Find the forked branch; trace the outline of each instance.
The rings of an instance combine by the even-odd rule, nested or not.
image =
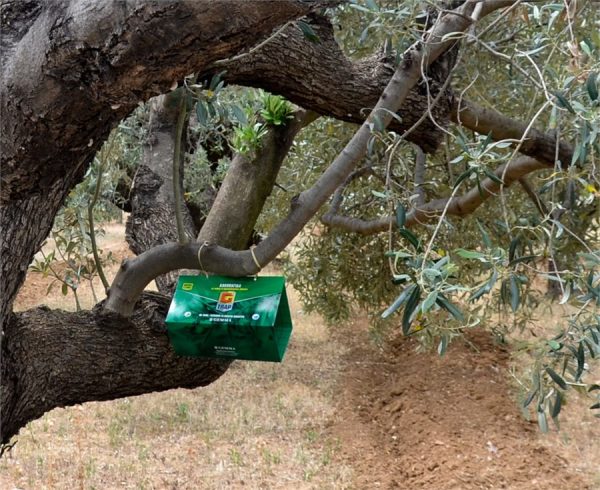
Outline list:
[[[412,210],[407,214],[404,226],[408,227],[438,219],[442,212],[447,206],[446,215],[465,216],[473,212],[488,199],[498,194],[502,185],[489,178],[480,181],[480,187],[474,187],[464,194],[450,198],[444,198],[433,200]],[[396,226],[396,219],[392,215],[373,220],[368,220],[335,214],[326,213],[322,219],[323,223],[334,228],[339,228],[349,232],[353,232],[368,235],[388,231],[390,226]],[[546,169],[548,165],[528,157],[520,157],[504,165],[499,166],[494,172],[498,179],[504,178],[504,188],[508,187],[514,182],[534,171]]]
[[[471,17],[475,3],[467,2],[456,10],[445,13],[427,33],[424,42],[418,42],[405,52],[402,60],[371,113],[346,146],[313,186],[292,200],[290,211],[285,219],[277,225],[270,235],[255,248],[253,254],[249,251],[235,251],[210,244],[202,247],[200,258],[205,271],[236,276],[249,275],[259,272],[256,261],[263,266],[269,263],[288,245],[333,193],[348,177],[365,154],[375,119],[385,128],[421,76],[421,69],[428,66],[456,42],[444,38],[447,34],[465,31],[472,23]],[[127,295],[113,294],[112,287],[105,305],[105,310],[127,315],[131,314],[137,299],[148,282],[156,276],[169,270],[181,268],[198,268],[198,244],[161,246],[159,251],[153,249],[124,264],[113,283],[121,291],[127,291]]]

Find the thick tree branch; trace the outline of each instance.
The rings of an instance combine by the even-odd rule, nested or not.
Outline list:
[[[261,146],[254,155],[245,155],[237,154],[230,163],[230,167],[204,224],[197,238],[198,242],[228,243],[233,250],[240,250],[246,248],[256,222],[267,198],[271,193],[282,162],[289,151],[298,132],[319,117],[313,112],[298,110],[286,126],[272,126],[261,140]]]
[[[166,90],[174,80],[238,53],[241,48],[269,35],[274,27],[306,13],[324,3],[316,1],[275,1],[247,2],[234,0],[185,2],[131,2],[114,12],[109,5],[87,0],[69,1],[46,3],[42,11],[23,21],[5,61],[0,89],[2,101],[2,201],[26,199],[29,203],[10,203],[5,216],[16,216],[21,208],[28,207],[31,217],[22,227],[35,231],[36,239],[21,244],[13,238],[5,240],[12,245],[2,248],[2,274],[12,279],[3,285],[0,292],[10,303],[23,279],[25,268],[49,231],[49,226],[41,217],[55,214],[69,189],[82,178],[85,167],[106,137],[112,125],[129,113],[139,101]],[[327,44],[330,36],[323,35],[323,46],[332,50],[321,51],[321,45],[309,42],[295,29],[281,41],[282,49],[289,40],[290,52],[268,67],[265,62],[278,60],[261,54],[272,42],[241,61],[240,67],[230,65],[231,80],[271,87],[310,109],[360,121],[365,108],[372,107],[392,71],[383,59],[374,58],[355,64],[337,60],[338,47]],[[426,110],[425,95],[418,90],[416,99],[407,94],[405,122],[411,124],[410,114]],[[437,128],[422,125],[423,131],[415,136],[426,150],[434,148]],[[59,183],[65,192],[50,202],[46,199],[59,179],[64,180],[66,175],[70,180]],[[224,21],[223,9],[236,18],[245,20],[242,24]],[[22,34],[33,21],[36,35]],[[439,102],[440,121],[444,120],[443,112],[449,109]],[[296,63],[305,63],[298,72],[289,71]],[[497,6],[497,2],[486,2],[486,9]],[[315,26],[321,36],[321,21],[315,21]],[[331,80],[338,72],[342,78]],[[152,52],[152,58],[142,54]]]
[[[115,315],[99,314],[99,310],[85,311],[75,313],[41,307],[13,315],[5,328],[5,335],[2,344],[2,412],[1,439],[4,444],[27,423],[53,408],[67,406],[94,400],[101,401],[182,387],[192,388],[209,384],[222,375],[230,364],[228,360],[218,360],[183,358],[173,353],[164,325],[164,318],[169,305],[169,298],[146,292],[137,305],[133,316],[127,320]]]
[[[94,0],[11,3],[21,12],[2,19],[3,43],[7,19],[19,19],[14,32],[8,32],[9,51],[4,53],[0,86],[1,201],[0,220],[2,228],[0,250],[0,327],[5,323],[17,291],[24,279],[28,264],[49,232],[54,218],[70,189],[83,178],[86,167],[107,137],[112,127],[132,111],[140,101],[168,91],[173,82],[220,59],[229,57],[270,34],[274,28],[322,6],[323,2],[302,0],[247,2],[243,0],[204,0],[180,2],[98,2]],[[35,12],[20,14],[32,6]]]
[[[303,0],[247,2],[239,0],[180,2],[97,2],[93,0],[63,0],[45,3],[42,11],[22,23],[36,29],[18,29],[3,67],[0,89],[2,117],[2,190],[0,270],[3,280],[0,291],[2,341],[1,438],[5,441],[25,423],[49,408],[95,399],[105,399],[180,386],[196,386],[208,383],[220,376],[229,363],[173,358],[162,325],[166,301],[154,298],[149,309],[134,302],[145,285],[158,274],[181,268],[197,268],[198,244],[158,246],[123,265],[122,280],[133,290],[119,299],[118,288],[110,292],[108,304],[114,297],[118,305],[100,311],[66,314],[42,308],[16,315],[9,315],[11,304],[33,254],[47,235],[53,219],[68,192],[82,177],[86,167],[114,124],[130,112],[139,101],[167,90],[174,80],[239,52],[241,48],[269,35],[275,27],[311,11],[323,2]],[[467,29],[474,4],[468,3],[457,12],[444,15],[425,43],[416,45],[406,55],[370,118],[315,186],[294,199],[289,216],[273,234],[256,248],[256,256],[264,266],[294,237],[353,169],[365,151],[374,113],[387,125],[390,118],[387,112],[377,113],[382,107],[395,112],[406,100],[422,71],[452,43],[440,41],[445,34]],[[209,272],[246,276],[258,270],[249,251],[234,251],[231,244],[204,246],[201,260]],[[134,313],[130,320],[116,319],[110,311],[123,312],[122,307]],[[159,340],[151,338],[155,329]]]
[[[184,89],[179,89],[154,98],[149,102],[150,112],[147,137],[144,143],[141,162],[134,177],[130,194],[131,212],[126,223],[126,239],[133,253],[139,254],[155,246],[177,240],[177,231],[174,224],[176,220],[174,192],[173,158],[181,103],[185,95]],[[178,275],[176,270],[156,278],[156,283],[159,290],[166,294],[174,289]],[[185,204],[180,209],[184,230],[188,240],[193,240],[197,231]],[[178,178],[178,186],[182,187],[182,178]],[[183,167],[183,162],[180,158],[179,166]]]
[[[42,11],[43,0],[2,0],[0,3],[0,13],[2,25],[2,34],[0,37],[0,66],[3,70],[6,61],[12,54],[19,42],[28,31]]]
[[[29,193],[42,191],[50,185],[47,178],[78,164],[96,152],[113,123],[124,118],[141,101],[168,91],[173,82],[219,59],[237,53],[248,44],[259,40],[277,26],[308,13],[322,2],[314,1],[275,1],[248,2],[237,0],[219,0],[187,2],[98,2],[94,0],[48,2],[30,30],[18,42],[4,67],[1,86],[3,122],[2,200],[15,199]],[[18,128],[29,128],[25,134]],[[34,147],[36,159],[31,158]]]
[[[454,103],[452,114],[453,121],[474,131],[481,134],[491,134],[492,139],[496,140],[509,139],[521,140],[527,129],[527,124],[504,115],[497,111],[479,106],[473,102],[463,99]],[[518,149],[521,153],[543,162],[548,166],[555,166],[556,140],[556,135],[549,133],[545,133],[532,127],[528,132],[524,141]],[[562,169],[568,167],[572,161],[573,149],[570,144],[561,139],[558,154]]]
[[[230,362],[182,359],[172,354],[163,326],[166,301],[149,316],[143,316],[144,304],[138,305],[130,323],[99,310],[75,314],[38,309],[16,315],[10,313],[12,302],[33,255],[47,235],[58,210],[71,188],[82,179],[86,167],[114,124],[130,112],[139,101],[168,90],[172,82],[218,59],[236,54],[244,46],[258,41],[275,27],[307,13],[324,2],[300,0],[249,2],[232,0],[183,2],[97,2],[93,0],[59,0],[42,3],[44,9],[32,20],[31,29],[21,36],[21,30],[14,38],[2,69],[1,96],[2,190],[0,212],[0,309],[0,382],[1,440],[6,441],[24,424],[50,408],[96,399],[100,400],[183,386],[199,386],[212,382],[222,374]],[[152,329],[160,324],[156,337],[152,339]]]
[[[100,304],[94,311],[75,314],[45,309],[36,309],[12,316],[2,344],[2,413],[6,422],[1,427],[2,440],[6,441],[26,423],[52,408],[93,400],[103,400],[174,388],[203,386],[214,381],[224,373],[230,364],[230,360],[188,359],[174,355],[166,335],[164,320],[169,298],[152,293],[145,296],[129,308],[133,315],[129,320],[103,311]],[[238,156],[234,159],[207,220],[208,226],[201,231],[200,238],[234,249],[245,247],[264,202],[270,193],[280,166],[298,131],[315,118],[316,114],[299,111],[293,121],[285,127],[272,128],[263,139],[263,146],[252,159]],[[149,224],[139,212],[129,224],[130,230],[140,227],[134,235],[144,240],[134,244],[141,248],[151,237],[173,234],[171,193],[163,188],[165,182],[148,180],[138,175],[137,180],[157,184],[152,192],[145,192],[145,203]],[[164,154],[158,150],[143,168],[156,177],[152,170],[169,169],[169,151],[162,162],[157,156]],[[115,279],[109,298],[127,296],[128,288]],[[168,127],[169,118],[162,113],[165,102],[159,99],[154,116]],[[165,212],[168,219],[159,222],[157,214],[149,211],[156,208]],[[159,287],[168,292],[170,288],[169,282],[160,282]],[[165,145],[173,149],[167,135],[163,135]],[[199,268],[196,255],[190,268]],[[143,231],[148,228],[154,228],[150,238]],[[68,369],[64,369],[65,359],[69,360]],[[68,343],[68,348],[58,348],[63,343]],[[162,272],[170,272],[173,267],[168,267]],[[43,363],[33,361],[43,359]]]
[[[349,122],[362,123],[379,98],[394,72],[393,59],[380,53],[355,63],[346,57],[334,37],[333,25],[325,18],[312,16],[311,25],[321,42],[315,43],[307,39],[296,25],[290,26],[258,50],[240,59],[216,63],[201,73],[199,77],[206,79],[225,70],[224,78],[230,83],[263,88],[283,96],[302,107]],[[424,86],[417,86],[411,89],[399,110],[401,122],[394,119],[389,128],[402,133],[415,124],[423,113],[428,113],[428,94]],[[434,151],[442,139],[442,132],[428,116],[406,139],[416,142],[428,152]],[[453,66],[453,59],[447,61],[446,56],[429,72],[432,97],[437,94]],[[451,92],[447,92],[433,108],[432,113],[439,125],[447,124],[451,107]]]
[[[294,24],[257,51],[236,61],[222,62],[203,71],[201,78],[208,78],[226,68],[225,79],[230,83],[261,87],[284,96],[303,107],[350,122],[362,123],[366,111],[373,106],[393,73],[391,61],[382,56],[373,56],[354,63],[346,58],[333,37],[333,28],[325,18],[314,18],[313,27],[322,43],[313,43],[306,39]],[[481,134],[492,134],[493,140],[508,139],[521,139],[527,127],[526,123],[513,119],[493,110],[483,108],[468,100],[455,101],[449,90],[432,109],[432,115],[439,124],[445,124],[449,119]],[[389,128],[401,133],[418,121],[421,115],[428,112],[428,94],[424,87],[418,86],[411,90],[405,102],[398,111],[402,121],[393,120]],[[553,165],[554,155],[555,135],[532,129],[520,149],[521,153]],[[427,152],[432,152],[438,147],[442,139],[441,129],[428,117],[406,137]],[[430,73],[432,79],[430,86],[433,90],[431,95],[436,96],[452,67],[452,63],[443,63]],[[559,157],[564,166],[569,164],[574,150],[566,141],[561,141]],[[483,16],[496,8],[510,5],[515,2],[484,2]],[[296,70],[297,66],[306,67],[300,77]]]
[[[448,209],[445,214],[463,217],[469,215],[488,199],[497,195],[501,188],[500,184],[489,178],[485,178],[480,185],[481,190],[476,186],[463,195],[450,198],[445,198],[433,200],[412,210],[407,214],[405,226],[409,227],[438,219],[444,209]],[[388,216],[374,220],[367,220],[335,214],[327,213],[322,218],[323,223],[334,228],[338,228],[348,231],[368,235],[388,231],[390,226],[396,226],[396,219],[392,216]],[[514,182],[528,174],[537,170],[548,169],[546,164],[527,157],[520,157],[507,164],[499,166],[494,173],[500,179],[504,176],[504,188],[508,187]]]

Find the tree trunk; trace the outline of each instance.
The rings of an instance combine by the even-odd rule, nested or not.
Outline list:
[[[150,103],[150,116],[147,140],[144,145],[142,159],[135,176],[130,194],[131,212],[126,224],[126,239],[132,251],[137,255],[157,245],[178,241],[175,212],[173,170],[173,163],[177,121],[179,116],[181,99],[184,95],[181,89],[153,99]],[[173,271],[155,278],[159,291],[168,294],[173,291],[179,271]],[[193,240],[197,233],[194,224],[185,204],[181,202],[180,209],[183,219],[184,231],[188,240]],[[183,176],[183,158],[180,158],[180,175]],[[178,184],[183,196],[183,183],[181,178]],[[186,128],[184,123],[183,134]]]
[[[72,183],[75,177],[71,175],[66,175],[64,180],[57,180],[53,186],[43,196],[35,195],[0,206],[0,333],[10,313],[14,299],[25,278],[28,267],[32,260],[33,256],[46,238],[52,226],[55,216],[71,188]]]
[[[240,0],[181,2],[97,2],[93,0],[51,1],[2,4],[2,80],[0,86],[2,192],[0,198],[0,313],[1,349],[0,436],[4,443],[26,423],[51,408],[94,399],[106,399],[181,386],[201,386],[219,377],[228,364],[174,358],[163,329],[156,339],[151,334],[153,323],[141,310],[131,322],[101,316],[98,310],[76,314],[37,309],[16,315],[11,313],[13,301],[25,277],[27,267],[51,229],[53,220],[69,191],[83,178],[86,168],[114,125],[133,110],[139,101],[168,90],[173,82],[219,59],[233,56],[247,45],[256,42],[286,21],[305,15],[323,2],[301,0],[252,2]],[[151,308],[153,314],[163,318],[164,308]]]
[[[82,179],[87,166],[115,124],[129,114],[139,102],[168,91],[174,82],[193,72],[213,73],[226,67],[232,71],[230,80],[279,92],[307,108],[347,120],[362,121],[379,96],[394,69],[382,58],[353,64],[343,57],[328,25],[319,20],[311,21],[323,42],[311,43],[292,25],[290,32],[244,58],[216,64],[267,37],[274,28],[336,1],[299,0],[250,2],[243,0],[151,1],[37,0],[3,3],[1,48],[2,78],[0,85],[2,192],[0,196],[0,307],[1,439],[5,442],[26,423],[53,407],[174,388],[207,385],[223,373],[229,363],[174,357],[162,326],[167,301],[155,295],[142,297],[129,321],[95,310],[90,312],[68,313],[40,308],[12,315],[13,302],[31,260],[50,231],[55,216],[69,191]],[[248,225],[264,203],[293,133],[269,136],[275,146],[263,155],[269,162],[269,167],[251,168],[242,160],[232,166],[231,185],[223,185],[225,193],[238,199],[241,184],[255,186],[233,210],[231,197],[215,205],[215,216],[209,217],[199,239],[236,249],[247,243]],[[423,84],[408,97],[400,130],[412,125],[427,107]],[[308,215],[323,202],[312,198],[316,192],[308,193],[292,208],[293,230],[300,229]],[[436,128],[426,120],[410,137],[427,151],[435,149],[439,137]],[[138,180],[138,192],[151,190],[160,197],[166,181],[155,168],[147,167],[153,178]],[[117,296],[127,298],[128,283],[115,281],[106,302]],[[443,96],[435,113],[444,124],[450,106]],[[352,154],[355,159],[366,144],[368,130],[364,128]],[[449,69],[433,70],[433,95]],[[150,233],[156,213],[150,213],[132,226],[145,226]],[[148,240],[142,245],[141,231],[130,230],[141,249],[156,241]],[[138,212],[154,205],[139,201]],[[416,81],[421,73],[411,70],[410,82]],[[230,233],[227,227],[234,222],[241,226]],[[346,171],[355,162],[342,162]]]

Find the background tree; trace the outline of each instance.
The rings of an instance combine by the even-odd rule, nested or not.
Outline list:
[[[4,443],[27,422],[54,407],[173,388],[202,386],[215,380],[228,368],[228,361],[180,359],[171,352],[163,323],[169,296],[141,292],[155,277],[162,292],[169,292],[177,269],[198,267],[198,251],[205,271],[233,275],[251,275],[259,270],[247,247],[255,227],[266,235],[254,250],[261,266],[273,261],[333,197],[317,233],[307,237],[288,271],[309,304],[332,318],[343,318],[352,303],[390,319],[400,310],[399,329],[437,345],[441,354],[454,335],[490,315],[477,299],[491,296],[509,307],[509,324],[529,326],[537,302],[531,279],[550,258],[555,266],[550,275],[561,287],[561,301],[579,300],[557,337],[533,345],[539,354],[526,403],[535,400],[541,428],[546,429],[546,414],[558,415],[565,389],[582,386],[587,361],[600,353],[598,253],[590,244],[597,243],[597,198],[598,18],[592,2],[562,4],[495,1],[456,3],[423,11],[416,2],[356,3],[324,11],[339,2],[164,2],[98,3],[84,0],[44,2],[2,2],[2,204],[1,287],[2,359],[1,430]],[[121,202],[132,211],[127,227],[128,241],[138,258],[124,262],[104,301],[93,310],[71,313],[40,308],[14,314],[11,307],[28,265],[42,243],[67,195],[80,180],[110,131],[143,100],[164,93],[150,104],[149,127],[131,189]],[[210,163],[206,179],[221,185],[188,207],[173,197],[184,181],[182,166],[203,152]],[[217,99],[225,83],[261,87],[302,107],[292,113],[285,102],[263,95],[258,110],[226,107]],[[461,222],[448,217],[476,213],[478,219]],[[335,120],[362,124],[357,132]],[[294,137],[319,114],[337,119],[322,118]],[[328,285],[335,286],[336,296],[321,294]],[[269,194],[273,196],[258,224],[259,215]],[[286,192],[271,192],[277,179]],[[516,181],[525,192],[508,189]],[[201,139],[181,137],[196,131]],[[186,120],[193,107],[196,121]],[[333,25],[342,25],[336,40]],[[288,164],[278,172],[289,150]]]

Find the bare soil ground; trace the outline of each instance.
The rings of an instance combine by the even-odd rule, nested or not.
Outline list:
[[[370,488],[425,490],[524,489],[600,489],[600,425],[587,410],[588,400],[573,399],[561,432],[543,436],[535,424],[522,419],[508,372],[512,361],[506,347],[497,344],[484,332],[475,333],[465,342],[454,342],[443,358],[434,353],[418,353],[414,341],[398,338],[382,350],[369,341],[367,320],[360,317],[335,329],[326,328],[318,316],[304,314],[295,291],[290,291],[295,330],[283,364],[237,362],[221,379],[204,389],[181,390],[54,410],[22,430],[17,445],[0,462],[0,489],[105,489],[122,488],[167,489],[209,489],[240,488],[289,489]],[[22,309],[41,303],[73,310],[72,299],[61,296],[59,287],[49,298],[44,297],[49,279],[30,274],[17,306]],[[110,225],[103,242],[120,258],[126,254],[121,225]],[[93,304],[92,294],[81,289],[83,307]]]
[[[586,461],[578,465],[579,458],[586,456],[573,446],[557,443],[556,435],[545,436],[539,433],[536,422],[528,422],[522,417],[507,377],[510,357],[505,347],[495,344],[487,332],[480,331],[470,335],[467,342],[455,342],[443,358],[428,352],[417,352],[415,341],[401,338],[383,351],[377,352],[368,344],[356,345],[345,355],[345,375],[339,384],[342,409],[331,430],[343,441],[343,460],[349,464],[353,461],[356,488],[383,488],[449,490],[502,489],[586,489],[600,488],[600,481]],[[597,426],[594,433],[582,432],[578,436],[588,439],[600,436]],[[589,456],[598,464],[598,443],[594,451],[589,447]]]

